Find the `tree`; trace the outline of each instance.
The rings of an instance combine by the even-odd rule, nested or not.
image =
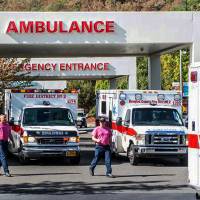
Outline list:
[[[162,89],[168,90],[172,89],[172,82],[179,82],[180,80],[180,56],[179,51],[176,51],[169,54],[162,55],[161,58],[161,65],[162,71],[161,75],[162,79]],[[182,77],[183,81],[188,81],[188,74],[189,56],[189,50],[187,49],[185,49],[182,51],[186,53],[182,54]]]
[[[95,86],[95,91],[106,89],[109,89],[110,88],[110,84],[108,80],[97,80]]]
[[[23,72],[21,69],[22,65],[30,61],[27,59],[22,60],[18,60],[15,58],[0,58],[0,81],[1,99],[0,104],[1,110],[4,100],[4,90],[7,89],[18,88],[22,88],[30,86],[33,79],[34,78],[29,76],[29,72]]]
[[[145,57],[138,57],[137,60],[137,88],[143,90],[148,89],[148,59]]]
[[[117,89],[127,89],[128,87],[128,77],[126,76],[122,77],[121,77],[117,79]]]
[[[182,3],[181,4],[174,7],[174,10],[177,11],[199,11],[200,9],[200,1],[198,0],[184,0],[180,2]]]
[[[72,81],[68,81],[67,84],[67,89],[72,90],[72,89],[76,89],[79,90],[78,105],[79,107],[84,108],[86,112],[90,112],[88,111],[93,108],[96,102],[95,101],[95,81],[87,80],[74,80]]]

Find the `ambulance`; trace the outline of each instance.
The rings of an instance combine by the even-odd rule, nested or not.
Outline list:
[[[5,112],[10,120],[10,124],[12,125],[12,132],[13,144],[9,144],[9,151],[18,156],[21,163],[26,164],[31,159],[35,159],[47,157],[62,157],[68,160],[73,164],[78,164],[80,161],[79,134],[76,125],[77,111],[78,93],[75,91],[70,92],[65,90],[54,90],[34,89],[18,90],[6,90],[5,97]]]
[[[188,129],[189,134],[188,135],[188,162],[189,178],[189,184],[197,189],[197,197],[200,198],[200,77],[200,63],[196,63],[190,68],[189,75],[189,98]]]
[[[138,163],[139,159],[143,157],[153,157],[174,156],[178,158],[182,164],[187,164],[187,148],[186,139],[187,130],[185,127],[181,115],[182,98],[180,92],[172,91],[157,91],[153,90],[149,91],[131,90],[101,90],[97,92],[97,100],[96,102],[97,108],[96,112],[98,117],[103,116],[107,117],[113,133],[112,142],[112,148],[114,153],[119,154],[121,153],[126,155],[130,159],[130,164],[134,165]]]

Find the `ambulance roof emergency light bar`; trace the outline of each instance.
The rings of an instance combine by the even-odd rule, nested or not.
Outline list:
[[[79,93],[79,91],[74,89],[70,90],[66,90],[56,89],[57,90],[49,89],[11,89],[11,92],[14,93]]]

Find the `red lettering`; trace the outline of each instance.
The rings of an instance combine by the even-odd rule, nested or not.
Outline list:
[[[59,27],[60,33],[67,33],[68,31],[64,29],[64,23],[61,21],[59,21]]]
[[[85,66],[84,70],[90,70],[90,67],[88,63],[86,63]]]
[[[29,64],[25,64],[24,66],[24,70],[29,71],[31,71],[31,65]]]
[[[32,71],[36,71],[37,69],[37,64],[32,64]]]
[[[52,33],[54,33],[58,31],[58,22],[56,21],[54,21],[53,25],[53,29],[51,26],[51,22],[49,21],[47,21],[47,32]]]
[[[20,21],[20,33],[33,33],[33,27],[34,29],[33,22],[34,21],[28,21],[27,23],[24,21]]]
[[[113,32],[114,32],[114,21],[106,21],[106,33]]]
[[[45,69],[45,68],[44,64],[40,64],[39,62],[38,67],[38,71],[44,71]]]
[[[109,69],[109,63],[104,63],[104,71],[108,71]]]
[[[69,31],[69,33],[73,32],[74,31],[80,33],[80,29],[77,21],[72,21]]]
[[[98,70],[103,70],[103,63],[98,63],[97,66]]]
[[[65,64],[64,63],[60,63],[60,69],[61,71],[65,70]]]
[[[51,70],[51,65],[48,63],[46,63],[45,66],[45,70]]]
[[[96,63],[94,64],[95,63],[91,63],[91,71],[96,70],[94,71],[98,70],[96,68]],[[98,67],[97,66],[97,68],[98,68]]]
[[[83,70],[83,65],[84,67],[83,63],[78,63],[78,71]]]
[[[103,28],[104,22],[102,21],[98,21],[94,23],[94,31],[98,33],[100,33],[104,32],[104,26]]]
[[[68,102],[70,104],[76,104],[76,99],[69,99]]]
[[[82,30],[83,34],[85,32],[91,33],[93,30],[92,21],[89,22],[89,25],[86,21],[82,21]]]
[[[6,33],[45,33],[43,32],[50,33],[74,33],[72,32],[81,33],[93,33],[91,32],[100,33],[107,33],[114,32],[114,21],[94,21],[96,22],[88,21],[80,21],[80,23],[77,22],[79,21],[72,21],[69,25],[69,29],[67,29],[67,25],[62,22],[64,21],[19,21],[19,28],[17,25],[15,21],[10,21],[7,28]]]
[[[18,30],[14,21],[10,21],[8,27],[6,31],[6,33],[10,33],[15,32],[13,33],[18,33]]]
[[[35,24],[35,28],[36,28],[35,32],[37,33],[41,33],[45,32],[45,22],[41,21],[36,21]]]
[[[52,62],[51,66],[52,64],[53,71],[57,70],[56,69],[57,64],[53,64]]]
[[[68,64],[67,62],[66,66],[66,70],[69,71],[73,70],[72,69],[72,64]]]

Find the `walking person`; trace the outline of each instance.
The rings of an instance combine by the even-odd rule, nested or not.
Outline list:
[[[11,134],[11,129],[7,121],[6,115],[2,114],[0,116],[0,166],[2,166],[4,171],[4,176],[8,177],[12,177],[11,176],[9,172],[7,160],[6,156],[7,156],[8,140]]]
[[[95,150],[95,155],[93,159],[89,168],[90,175],[93,176],[94,176],[94,170],[99,161],[102,155],[103,156],[104,154],[105,158],[106,174],[107,177],[114,178],[113,174],[112,176],[111,159],[111,147],[112,137],[112,133],[110,128],[106,127],[106,120],[104,117],[100,117],[99,122],[100,120],[100,125],[93,130],[92,135],[92,140],[96,143]]]

